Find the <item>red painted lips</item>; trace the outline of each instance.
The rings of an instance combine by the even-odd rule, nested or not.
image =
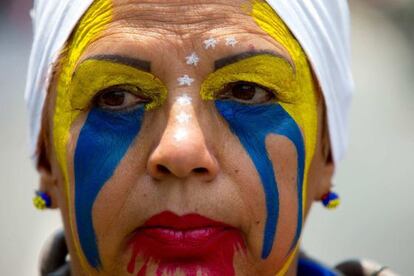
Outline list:
[[[141,227],[137,229],[131,243],[133,249],[133,253],[128,268],[129,273],[133,273],[135,269],[135,264],[137,255],[143,256],[145,264],[141,270],[146,269],[147,263],[149,259],[154,260],[160,264],[158,270],[162,274],[165,268],[174,269],[171,266],[179,267],[185,271],[191,272],[189,275],[201,268],[207,271],[217,271],[231,273],[222,275],[233,275],[233,255],[237,248],[244,248],[244,243],[242,239],[240,231],[233,227],[196,214],[191,214],[180,216],[168,211],[166,211],[152,217]],[[145,275],[141,271],[137,274]],[[218,274],[212,274],[208,273],[208,275],[220,275]]]

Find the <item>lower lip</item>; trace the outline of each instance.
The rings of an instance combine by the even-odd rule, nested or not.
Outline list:
[[[215,223],[213,226],[182,229],[178,229],[165,227],[153,227],[151,226],[140,228],[135,232],[130,244],[132,248],[132,256],[127,271],[134,274],[137,255],[143,259],[144,263],[137,275],[145,275],[146,268],[150,260],[158,264],[156,275],[162,275],[165,271],[170,272],[179,268],[185,272],[185,275],[197,275],[193,273],[200,269],[208,275],[234,275],[233,260],[235,252],[239,249],[244,250],[245,246],[240,231],[235,228],[222,224]],[[214,271],[214,274],[208,273]]]
[[[220,227],[207,227],[188,230],[179,230],[164,228],[145,228],[138,231],[135,236],[133,243],[138,245],[145,254],[158,259],[171,260],[200,257],[210,254],[219,247],[223,240],[231,236],[240,235],[236,229]]]

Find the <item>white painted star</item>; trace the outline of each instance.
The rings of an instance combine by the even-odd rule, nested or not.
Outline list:
[[[198,55],[194,52],[192,53],[190,53],[192,54],[186,57],[186,62],[188,65],[192,65],[197,66],[198,63],[200,59]]]
[[[187,137],[188,135],[188,131],[186,129],[182,128],[180,130],[179,128],[175,134],[174,135],[174,139],[175,137],[176,141],[181,141]]]
[[[183,76],[178,78],[177,80],[180,86],[185,86],[183,85],[190,86],[194,81],[195,80],[187,75],[183,75]]]
[[[190,121],[191,117],[191,115],[183,111],[181,112],[176,117],[176,118],[178,122],[184,124],[182,123],[186,123]]]
[[[238,42],[235,37],[231,36],[233,37],[227,37],[226,40],[225,45],[234,47]]]
[[[207,39],[203,41],[204,45],[204,48],[207,49],[212,48],[214,49],[217,43],[217,40],[213,38],[208,38],[210,39]]]
[[[183,106],[191,104],[192,100],[192,98],[186,94],[182,94],[181,96],[177,97],[177,99],[176,100],[179,105]]]

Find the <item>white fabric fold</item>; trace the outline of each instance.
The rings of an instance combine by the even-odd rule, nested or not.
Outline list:
[[[37,144],[40,131],[43,106],[45,101],[53,66],[72,31],[84,13],[94,0],[35,0],[33,8],[30,14],[32,18],[33,32],[33,39],[31,52],[28,67],[25,94],[25,99],[29,117],[29,143],[31,156],[36,163],[37,157]]]
[[[350,26],[348,5],[346,0],[269,0],[267,1],[284,21],[300,43],[306,53],[321,87],[327,107],[327,113],[330,137],[334,160],[336,164],[343,156],[347,147],[348,129],[348,116],[353,87],[353,83],[350,68],[349,30]],[[30,151],[36,163],[36,148],[41,125],[41,117],[53,66],[59,54],[77,23],[94,0],[35,0],[32,14],[34,36],[28,70],[25,94],[30,123]]]

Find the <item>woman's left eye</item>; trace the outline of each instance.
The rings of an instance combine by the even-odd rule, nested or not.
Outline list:
[[[228,99],[233,100],[244,103],[251,104],[256,104],[265,103],[275,98],[274,93],[265,88],[262,87],[254,83],[244,82],[239,82],[235,83],[230,83],[223,91],[219,98],[222,99]]]
[[[114,110],[122,110],[130,108],[140,104],[144,104],[149,102],[149,100],[136,95],[124,88],[117,87],[113,87],[104,90],[98,94],[95,98],[95,106],[105,109]]]

